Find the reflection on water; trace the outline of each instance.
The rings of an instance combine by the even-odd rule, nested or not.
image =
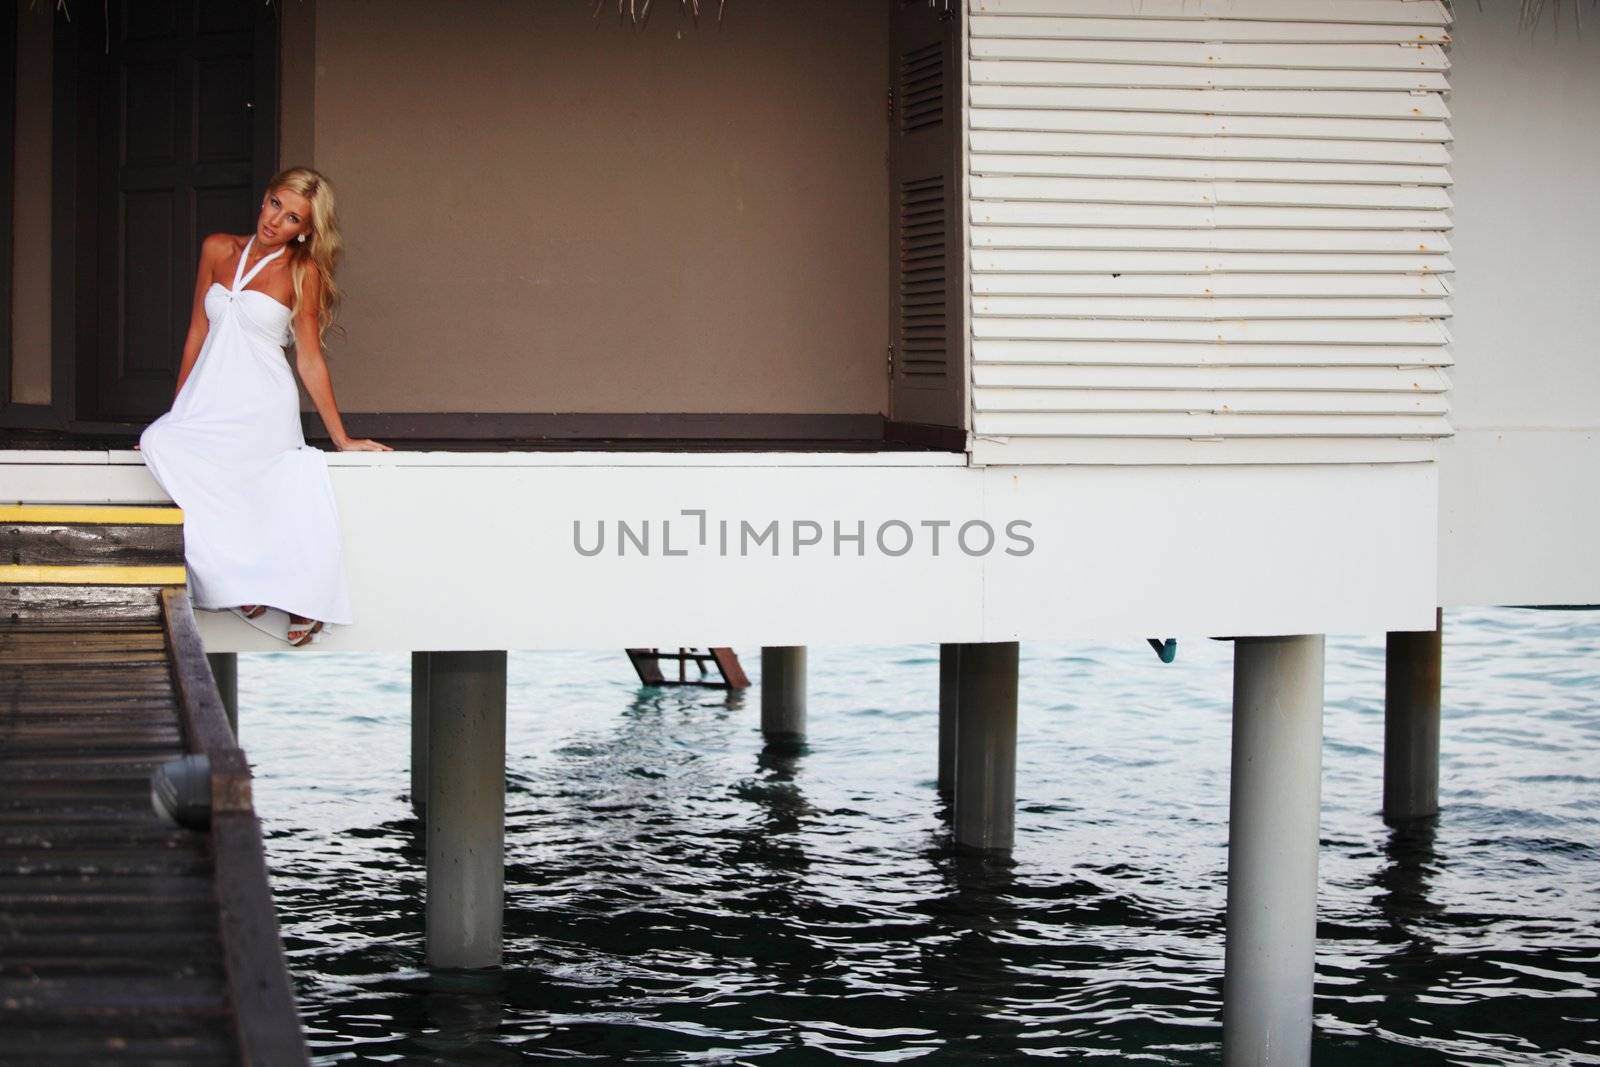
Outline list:
[[[1213,1063],[1219,1051],[1231,648],[1191,639],[1166,667],[1143,646],[1022,645],[1017,850],[1008,860],[951,850],[945,808],[935,792],[937,647],[812,648],[807,742],[783,748],[762,745],[757,692],[638,687],[623,651],[512,653],[508,664],[506,969],[496,975],[430,974],[423,963],[423,843],[408,800],[409,655],[241,655],[242,740],[251,758],[289,961],[316,1061],[487,1064],[550,1060],[802,1064],[837,1059],[955,1064],[1098,1055],[1118,1062]],[[1380,820],[1383,638],[1329,640],[1315,1049],[1317,1063],[1600,1063],[1599,715],[1600,613],[1503,610],[1447,613],[1441,818],[1391,829]]]

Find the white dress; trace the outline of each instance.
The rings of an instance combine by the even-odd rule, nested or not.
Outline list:
[[[263,291],[244,288],[255,275],[284,249],[262,258],[247,274],[241,275],[254,235],[241,254],[231,289],[213,281],[203,300],[210,326],[195,363],[169,411],[150,424],[141,435],[140,448],[149,471],[184,514],[184,536],[191,600],[196,608],[219,610],[243,604],[263,604],[331,624],[352,624],[335,500],[323,451],[306,444],[301,427],[298,389],[283,347],[290,341],[291,309]]]

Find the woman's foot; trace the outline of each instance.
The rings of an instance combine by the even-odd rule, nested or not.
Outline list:
[[[257,618],[264,613],[267,609],[266,605],[240,605],[239,609],[246,619],[253,619]]]
[[[296,615],[291,614],[286,637],[290,644],[298,647],[311,642],[322,629],[324,625],[322,621],[315,621]]]

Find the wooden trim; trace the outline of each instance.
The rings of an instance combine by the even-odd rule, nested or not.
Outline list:
[[[281,61],[282,30],[280,4],[258,4],[255,8],[256,13],[254,69],[253,74],[255,90],[252,109],[254,121],[253,142],[255,150],[252,171],[255,190],[265,194],[267,184],[279,169],[280,149],[280,98],[279,81]]]
[[[754,451],[835,450],[919,449],[962,452],[967,446],[963,429],[886,421],[881,414],[831,413],[592,413],[352,412],[342,416],[347,429],[354,437],[370,437],[397,447],[416,442],[441,451],[495,448],[508,451],[544,448],[599,449],[626,447],[650,447],[668,451],[744,447]],[[65,430],[49,426],[8,426],[0,418],[0,447],[75,448],[130,448],[142,430],[143,424],[78,420]],[[316,412],[301,412],[304,437],[325,447],[330,440]]]
[[[221,918],[220,925],[242,1064],[308,1066],[310,1061],[288,971],[270,889],[259,820],[253,811],[213,813],[210,831],[213,853],[215,890]]]
[[[86,118],[80,113],[86,106],[92,123],[94,93],[80,94],[81,58],[78,23],[53,18],[52,108],[51,297],[51,404],[55,427],[65,430],[74,414],[78,372],[77,348],[79,335],[78,310],[79,275],[78,232],[85,220],[80,205],[80,129]],[[93,223],[92,212],[87,221]]]
[[[259,823],[253,808],[250,768],[231,730],[198,631],[186,588],[166,588],[161,591],[162,619],[188,752],[207,755],[211,769],[212,801],[210,835],[220,934],[242,1063],[309,1065],[309,1057],[289,977],[270,889]]]
[[[966,431],[960,428],[920,423],[886,420],[884,434],[885,440],[937,450],[959,452],[966,451]]]
[[[315,116],[316,0],[299,0],[292,4],[280,4],[272,6],[279,16],[277,45],[279,59],[277,75],[279,87],[277,125],[278,169],[299,165],[315,166]]]
[[[231,761],[228,756],[239,751],[220,695],[212,678],[186,588],[171,587],[161,589],[163,624],[170,649],[174,688],[177,692],[186,748],[190,753],[206,755],[212,762],[212,812],[252,810],[249,765]]]
[[[342,418],[351,436],[394,440],[637,439],[706,440],[729,439],[882,440],[884,418],[878,413],[658,413],[382,412],[345,414]],[[317,412],[302,412],[303,427],[307,439],[330,440]]]
[[[16,109],[17,48],[18,44],[17,21],[20,9],[13,5],[7,5],[0,20],[0,408],[9,407],[12,396],[13,324],[13,287]]]
[[[0,428],[64,431],[71,408],[72,295],[75,180],[72,176],[75,167],[77,59],[76,25],[52,13],[50,45],[53,51],[51,78],[51,151],[50,231],[51,255],[49,305],[51,332],[49,357],[51,386],[49,403],[10,403],[11,357],[9,349],[12,328],[9,296],[5,304],[7,356],[0,377]],[[8,183],[14,181],[15,123],[15,92],[7,109],[12,133],[5,139],[12,161],[6,168]],[[14,208],[14,186],[6,196],[3,209],[8,213]],[[9,271],[10,256],[7,248],[6,260]]]
[[[960,453],[966,449],[966,431],[959,428],[887,420],[879,413],[596,413],[352,412],[341,416],[351,436],[373,438],[388,444],[469,442],[510,446],[566,442],[580,447],[627,441],[648,442],[666,448],[691,447],[698,443],[749,442],[758,449],[778,449],[786,445],[851,445],[865,447],[881,444]],[[143,424],[79,420],[47,441],[36,442],[43,447],[130,447],[143,429]],[[330,442],[330,438],[316,412],[301,412],[303,431],[307,441]],[[11,429],[55,430],[35,423]],[[27,434],[11,434],[13,441],[28,441]],[[7,435],[0,433],[0,448],[7,445]]]
[[[60,423],[57,410],[53,403],[12,403],[0,403],[0,427],[19,429],[60,430]],[[5,370],[8,377],[0,380],[9,381],[9,366]]]

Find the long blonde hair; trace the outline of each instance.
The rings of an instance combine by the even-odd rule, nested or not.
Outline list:
[[[320,304],[316,311],[320,344],[333,322],[336,309],[341,300],[341,293],[334,279],[336,265],[343,252],[343,243],[338,227],[333,186],[323,174],[309,167],[295,166],[279,171],[268,183],[268,191],[286,189],[306,198],[311,206],[311,224],[303,242],[297,240],[289,242],[293,288],[293,313],[299,314],[303,296],[303,280],[307,269],[317,269],[322,282]]]

